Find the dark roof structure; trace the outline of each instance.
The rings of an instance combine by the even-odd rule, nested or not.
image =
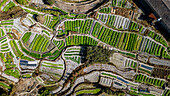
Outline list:
[[[168,31],[170,34],[170,0],[145,0],[148,5],[150,6],[153,11],[155,11],[154,15],[158,18],[162,18],[162,22],[164,26],[164,28],[165,26]]]

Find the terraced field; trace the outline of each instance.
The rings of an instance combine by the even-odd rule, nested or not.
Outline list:
[[[80,53],[81,48],[80,47],[76,48],[77,47],[73,48],[75,47],[69,47],[64,54],[64,58],[67,60],[70,60],[77,63],[78,64],[82,63],[81,62],[81,58]]]
[[[54,28],[54,24],[55,26],[57,22],[58,23],[59,18],[55,16],[51,16],[47,15],[43,18],[45,18],[45,20],[43,24],[52,29]]]
[[[165,58],[169,58],[169,54],[168,56],[166,49],[165,51],[165,47],[157,43],[157,42],[143,36],[139,35],[135,33],[118,32],[111,29],[107,28],[98,22],[93,21],[95,20],[88,19],[84,21],[82,20],[68,21],[64,22],[65,26],[65,31],[74,31],[79,33],[80,34],[87,34],[91,35],[100,40],[112,46],[122,50],[131,51],[139,51],[148,53],[152,55],[160,56]],[[74,41],[69,43],[74,43],[76,36],[74,36],[73,37]],[[66,45],[68,45],[67,39],[66,40]],[[80,39],[79,39],[75,43],[79,42]],[[70,44],[73,45],[78,45],[76,44]],[[131,27],[130,23],[129,21],[129,24]],[[81,38],[79,37],[81,36],[77,36],[77,37]],[[69,39],[71,38],[69,37],[67,38]],[[129,28],[127,27],[126,27],[127,29]],[[121,26],[120,24],[119,26]],[[81,44],[83,44],[82,42]]]
[[[58,80],[62,77],[64,69],[64,61],[60,59],[61,60],[59,60],[55,62],[43,61],[40,67],[40,71],[46,73],[47,73],[54,78],[55,78],[54,81]]]
[[[140,82],[152,85],[160,87],[163,87],[165,83],[165,81],[163,80],[152,78],[146,75],[140,74],[138,74],[135,78],[136,83],[137,82]]]
[[[44,52],[48,51],[48,47],[50,43],[48,39],[44,36],[38,34],[34,35],[34,37],[31,36],[32,33],[31,32],[27,32],[27,34],[26,32],[22,38],[24,44],[25,43],[29,43],[29,48],[33,51],[40,52]],[[32,39],[31,42],[28,42],[29,39]]]

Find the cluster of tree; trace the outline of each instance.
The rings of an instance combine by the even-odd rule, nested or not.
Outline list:
[[[167,77],[170,73],[170,70],[169,69],[159,68],[154,68],[152,74],[150,74],[154,77],[162,78],[167,79]]]
[[[85,58],[82,58],[83,61],[86,61],[87,64],[100,63],[109,63],[110,60],[109,59],[111,55],[111,53],[112,55],[114,51],[102,48],[103,47],[96,46],[93,46],[89,47],[85,47],[85,55],[84,53]]]
[[[51,5],[55,3],[55,0],[43,0],[44,4],[46,4]]]
[[[41,95],[39,96],[48,96],[50,94],[48,89],[47,89],[44,87],[40,89],[38,93]]]
[[[7,91],[3,90],[5,89],[0,88],[0,96],[8,96],[8,95]]]
[[[16,0],[17,3],[24,5],[28,4],[28,1],[26,0]]]
[[[103,87],[102,90],[102,92],[109,94],[107,95],[118,96],[124,96],[126,94],[124,92],[120,91],[113,91],[109,88],[107,88]]]
[[[8,20],[8,19],[20,17],[28,13],[25,13],[21,7],[17,6],[16,6],[12,8],[6,12],[0,12],[0,20]]]

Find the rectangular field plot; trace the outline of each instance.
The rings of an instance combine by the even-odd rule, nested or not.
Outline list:
[[[140,49],[139,50],[143,52],[149,53],[149,54],[158,56],[167,57],[167,54],[164,47],[160,45],[156,42],[148,38],[143,38],[143,40],[141,41],[143,41]]]
[[[10,89],[12,88],[7,84],[3,82],[0,82],[0,87]]]
[[[63,40],[59,41],[53,40],[53,42],[55,45],[55,47],[56,45],[59,50],[63,48],[65,45],[64,41]]]
[[[41,64],[40,69],[41,72],[44,72],[56,79],[59,80],[63,74],[64,70],[64,61],[61,59],[55,62],[45,61],[44,60]]]
[[[128,6],[128,1],[126,0],[112,0],[111,6],[115,7],[126,8],[130,8],[129,4]]]
[[[120,16],[116,15],[104,14],[100,14],[99,12],[99,15],[97,19],[101,20],[102,22],[110,27],[117,29],[122,29],[127,30],[129,28],[131,20],[130,22],[130,19]]]
[[[59,18],[55,16],[51,16],[47,15],[44,17],[45,19],[43,24],[52,29],[52,27],[53,29],[55,25],[59,22]]]
[[[65,31],[70,31],[79,32],[81,34],[89,34],[92,26],[93,20],[91,19],[86,19],[88,20],[83,21],[85,20],[81,20],[69,21],[64,22],[65,26]]]
[[[160,35],[157,34],[157,33],[150,31],[148,34],[148,36],[152,38],[158,42],[159,42],[165,46],[166,47],[168,47],[168,45],[164,38]]]
[[[44,36],[36,34],[30,33],[32,32],[27,32],[27,34],[26,32],[22,38],[23,43],[25,43],[25,45],[29,47],[32,51],[45,52],[49,50],[48,48],[50,44],[49,40]]]
[[[157,78],[156,79],[148,76],[147,75],[139,74],[137,76],[136,74],[135,81],[138,82],[144,83],[148,84],[160,87],[164,87],[162,86],[166,83],[165,82],[164,80],[161,80]]]
[[[95,46],[99,43],[97,41],[90,37],[86,36],[70,36],[66,38],[66,44],[67,46],[76,45],[88,45]]]
[[[82,63],[81,62],[81,58],[80,53],[81,48],[77,47],[76,48],[72,47],[70,48],[68,48],[64,54],[64,58],[67,60],[70,60],[77,63],[78,64]]]
[[[142,63],[139,63],[139,71],[141,71],[145,72],[149,74],[151,74],[151,73],[153,69],[153,67]]]
[[[0,38],[4,36],[5,36],[5,34],[4,30],[0,28]]]
[[[20,73],[18,69],[14,68],[16,69],[7,69],[3,72],[6,74],[12,76],[16,78],[19,78],[20,77]]]
[[[0,52],[5,53],[9,52],[10,50],[8,45],[7,38],[5,37],[1,39],[0,40]]]
[[[124,61],[124,66],[127,67],[134,69],[136,69],[137,65],[137,62],[130,59],[126,59],[125,63]]]
[[[7,12],[9,9],[15,6],[14,2],[10,1],[4,8],[3,11]]]

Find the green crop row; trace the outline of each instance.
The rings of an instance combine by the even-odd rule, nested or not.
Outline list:
[[[112,0],[111,6],[116,7],[124,8],[126,4],[127,0]]]
[[[99,12],[104,13],[111,13],[111,8],[107,7],[108,8],[104,8],[99,11]]]
[[[0,37],[6,36],[5,35],[5,31],[4,33],[3,29],[0,28]]]
[[[65,57],[67,61],[68,60],[72,60],[72,61],[77,63],[80,64],[81,62],[81,57],[76,56],[72,56],[70,57]]]
[[[163,86],[165,83],[165,81],[153,78],[151,78],[145,75],[139,74],[137,76],[136,74],[135,81],[137,82],[146,83],[147,84],[154,85],[159,87],[163,87]]]
[[[48,31],[44,30],[41,31],[45,33],[49,36],[50,36],[50,33]]]
[[[20,73],[18,69],[7,69],[3,72],[5,72],[5,74],[10,75],[16,78],[19,78],[20,77]]]
[[[135,69],[136,69],[137,65],[137,62],[135,62],[131,60],[126,60],[125,66]]]
[[[36,35],[31,43],[30,47],[28,48],[32,48],[33,51],[45,52],[46,51],[49,44],[49,40],[47,40],[44,36],[38,35]]]
[[[10,1],[3,9],[3,11],[7,12],[9,9],[15,6],[14,2]]]
[[[63,67],[59,67],[53,66],[43,65],[42,63],[42,66],[55,69],[63,69]]]
[[[24,52],[28,55],[33,57],[36,58],[40,59],[41,57],[41,55],[39,54],[33,53],[24,48],[22,44],[21,45],[21,41],[19,41],[19,44],[23,52]]]
[[[63,66],[63,64],[57,64],[46,62],[42,62],[45,64],[55,66]]]
[[[129,94],[131,94],[133,96],[156,96],[152,94],[139,93],[132,91],[130,91]]]
[[[84,21],[80,20],[72,21],[67,21],[63,24],[65,24],[65,30],[67,31],[71,31],[80,32],[80,34],[88,34],[90,31],[92,24],[93,20],[89,19],[88,19]]]
[[[163,96],[170,96],[170,90],[169,89],[165,89],[162,95]]]
[[[2,2],[0,4],[0,9],[3,5],[4,4],[9,0],[2,0]]]
[[[87,36],[70,36],[66,38],[66,44],[67,46],[76,45],[88,45],[95,46],[99,43],[97,41],[92,38],[91,38]]]
[[[111,77],[116,78],[118,77],[110,74],[104,73],[102,73],[102,75],[110,76]]]
[[[63,48],[65,45],[64,41],[63,40],[59,41],[53,40],[53,42],[55,45],[56,46],[57,46],[59,50]]]
[[[89,90],[83,90],[76,92],[76,95],[85,94],[98,94],[96,93],[100,92],[101,89],[91,89]]]
[[[2,82],[0,82],[0,86],[2,86],[6,88],[11,89],[11,87],[6,84]]]
[[[27,32],[27,34],[26,32],[22,38],[23,42],[26,43],[29,39],[32,33],[31,32]]]
[[[12,40],[11,39],[10,44],[14,53],[17,57],[21,57],[23,54],[19,49],[16,42],[14,41],[16,40]]]
[[[165,46],[166,47],[168,47],[168,45],[166,41],[165,41],[163,37],[154,32],[150,31],[148,34],[148,36],[152,38],[158,42],[159,42]]]

